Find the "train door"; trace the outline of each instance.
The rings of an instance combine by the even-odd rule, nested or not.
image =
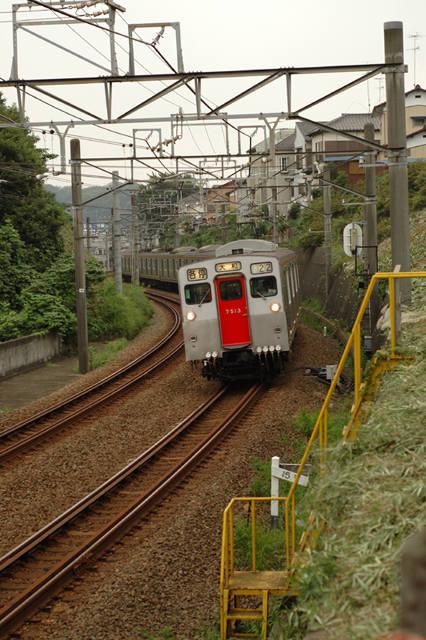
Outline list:
[[[220,279],[216,280],[216,285],[219,313],[219,317],[222,340],[222,344],[225,348],[247,346],[251,343],[247,307],[247,301],[244,278],[241,275],[233,278]]]

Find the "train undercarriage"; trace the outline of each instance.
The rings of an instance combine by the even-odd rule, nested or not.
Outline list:
[[[226,382],[230,382],[239,379],[262,379],[269,375],[280,374],[283,370],[284,364],[288,359],[288,353],[275,351],[273,352],[269,351],[255,354],[249,350],[242,350],[238,351],[225,351],[222,358],[214,358],[213,356],[197,363],[198,367],[201,367],[201,375],[209,380],[216,379]]]

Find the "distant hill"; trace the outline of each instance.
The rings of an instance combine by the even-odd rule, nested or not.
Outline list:
[[[111,216],[112,200],[112,194],[108,194],[85,206],[84,213],[84,218],[89,217],[92,223],[109,221]],[[54,193],[58,202],[65,204],[71,205],[72,199],[71,190],[71,186],[58,187],[46,184],[45,189],[50,192]],[[87,201],[99,195],[112,188],[112,183],[100,186],[96,185],[88,187],[83,187],[83,202]],[[119,201],[121,209],[130,211],[130,196],[119,192]]]

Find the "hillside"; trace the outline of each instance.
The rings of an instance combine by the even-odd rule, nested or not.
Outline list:
[[[84,213],[84,217],[90,217],[91,223],[108,222],[111,216],[111,209],[113,205],[113,201],[112,194],[107,194],[90,204],[85,206]],[[47,184],[44,188],[55,195],[58,202],[65,204],[70,205],[72,200],[71,190],[71,186],[57,187]],[[87,201],[111,189],[113,183],[109,183],[104,185],[98,185],[87,187],[83,187],[83,202]],[[127,210],[130,214],[130,197],[123,192],[119,192],[119,205],[123,212]]]
[[[385,375],[366,422],[359,431],[357,440],[350,444],[343,444],[339,441],[330,449],[329,472],[310,489],[306,501],[307,509],[314,508],[325,521],[325,527],[318,540],[317,549],[309,555],[307,567],[301,576],[302,595],[294,608],[290,610],[285,638],[303,638],[307,630],[326,629],[326,639],[372,640],[399,627],[399,562],[403,541],[425,525],[426,477],[426,434],[423,427],[426,420],[426,279],[413,281],[413,306],[403,313],[403,331],[402,352],[415,358]],[[426,270],[426,210],[413,215],[411,221],[412,270]],[[390,270],[390,239],[380,244],[381,270]],[[306,518],[306,514],[299,513],[299,518]]]

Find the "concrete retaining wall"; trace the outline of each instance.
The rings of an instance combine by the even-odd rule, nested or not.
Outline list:
[[[360,304],[358,291],[354,286],[354,281],[348,277],[342,269],[338,269],[332,276],[332,284],[329,296],[326,299],[325,290],[325,247],[318,247],[303,251],[297,248],[301,288],[302,300],[307,301],[317,297],[321,302],[328,316],[337,319],[343,319],[347,325],[351,328]]]
[[[36,335],[32,335],[0,343],[0,376],[4,377],[12,375],[32,368],[63,353],[65,349],[61,339],[57,332],[52,331],[46,337],[42,338]]]

